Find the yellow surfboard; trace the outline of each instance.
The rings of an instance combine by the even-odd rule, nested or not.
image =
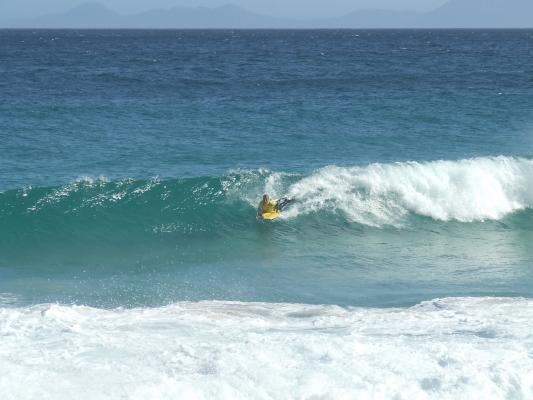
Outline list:
[[[262,219],[265,220],[273,220],[279,217],[280,213],[281,212],[275,211],[271,212],[265,213],[262,214]]]

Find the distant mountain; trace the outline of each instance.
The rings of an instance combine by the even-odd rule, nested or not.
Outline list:
[[[198,7],[194,8],[178,7],[166,10],[156,9],[133,15],[121,15],[96,2],[85,3],[64,14],[54,14],[32,19],[4,22],[0,22],[0,27],[23,28],[429,28],[433,27],[444,28],[512,28],[533,27],[533,0],[450,0],[442,6],[430,13],[399,12],[382,10],[359,10],[337,18],[310,21],[281,19],[254,13],[240,7],[230,4],[216,8]]]
[[[176,27],[183,28],[276,28],[290,26],[291,21],[276,18],[253,13],[235,5],[229,4],[212,9],[205,7],[190,8],[184,7],[175,7],[169,10],[151,10],[143,13],[128,17],[127,24],[132,27],[147,27],[170,28]]]
[[[366,10],[356,11],[342,17],[326,21],[320,21],[323,25],[335,27],[382,28],[522,28],[533,27],[533,0],[450,0],[444,5],[429,13],[402,12],[379,10]]]
[[[419,20],[423,14],[419,13],[382,10],[375,10],[369,9],[367,10],[358,10],[341,17],[320,21],[319,25],[322,27],[339,28],[399,28],[412,27],[417,25]]]
[[[99,3],[95,2],[89,2],[78,6],[63,14],[51,14],[36,18],[13,21],[7,25],[10,27],[23,28],[25,27],[34,28],[79,28],[83,27],[100,28],[119,27],[123,23],[124,17]]]
[[[199,7],[194,8],[182,7],[176,7],[169,9],[156,9],[133,15],[121,15],[96,2],[89,2],[76,7],[65,14],[54,14],[36,18],[0,23],[0,26],[16,28],[274,28],[291,26],[292,21],[284,20],[253,13],[237,6],[229,4],[215,8]]]

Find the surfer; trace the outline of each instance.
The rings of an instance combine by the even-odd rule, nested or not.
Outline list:
[[[268,194],[264,194],[261,202],[259,203],[257,212],[260,219],[264,213],[280,212],[293,200],[286,198],[282,198],[278,200],[272,200]]]

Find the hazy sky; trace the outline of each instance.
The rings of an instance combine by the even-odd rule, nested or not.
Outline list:
[[[443,4],[447,0],[99,0],[97,1],[120,13],[134,13],[154,8],[168,8],[179,5],[188,6],[207,6],[212,7],[230,3],[236,4],[259,13],[280,17],[303,19],[339,16],[358,9],[371,8],[378,9],[401,10],[429,11]],[[0,19],[5,20],[14,18],[39,16],[45,14],[63,12],[77,5],[87,2],[87,0],[0,0]]]

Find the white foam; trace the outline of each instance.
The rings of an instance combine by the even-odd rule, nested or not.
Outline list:
[[[323,210],[342,213],[355,222],[377,226],[385,224],[401,224],[406,214],[412,213],[444,221],[454,220],[466,222],[500,219],[509,214],[533,206],[533,160],[500,156],[491,158],[477,158],[457,161],[411,162],[388,164],[374,164],[364,167],[342,167],[330,166],[300,180],[287,188],[287,194],[300,200],[284,212],[288,218]]]
[[[451,298],[425,302],[411,308],[377,309],[281,304],[216,302],[180,303],[160,308],[102,310],[88,307],[43,305],[26,308],[0,308],[0,397],[4,400],[45,399],[355,399],[533,399],[533,301],[524,299],[482,298]]]

